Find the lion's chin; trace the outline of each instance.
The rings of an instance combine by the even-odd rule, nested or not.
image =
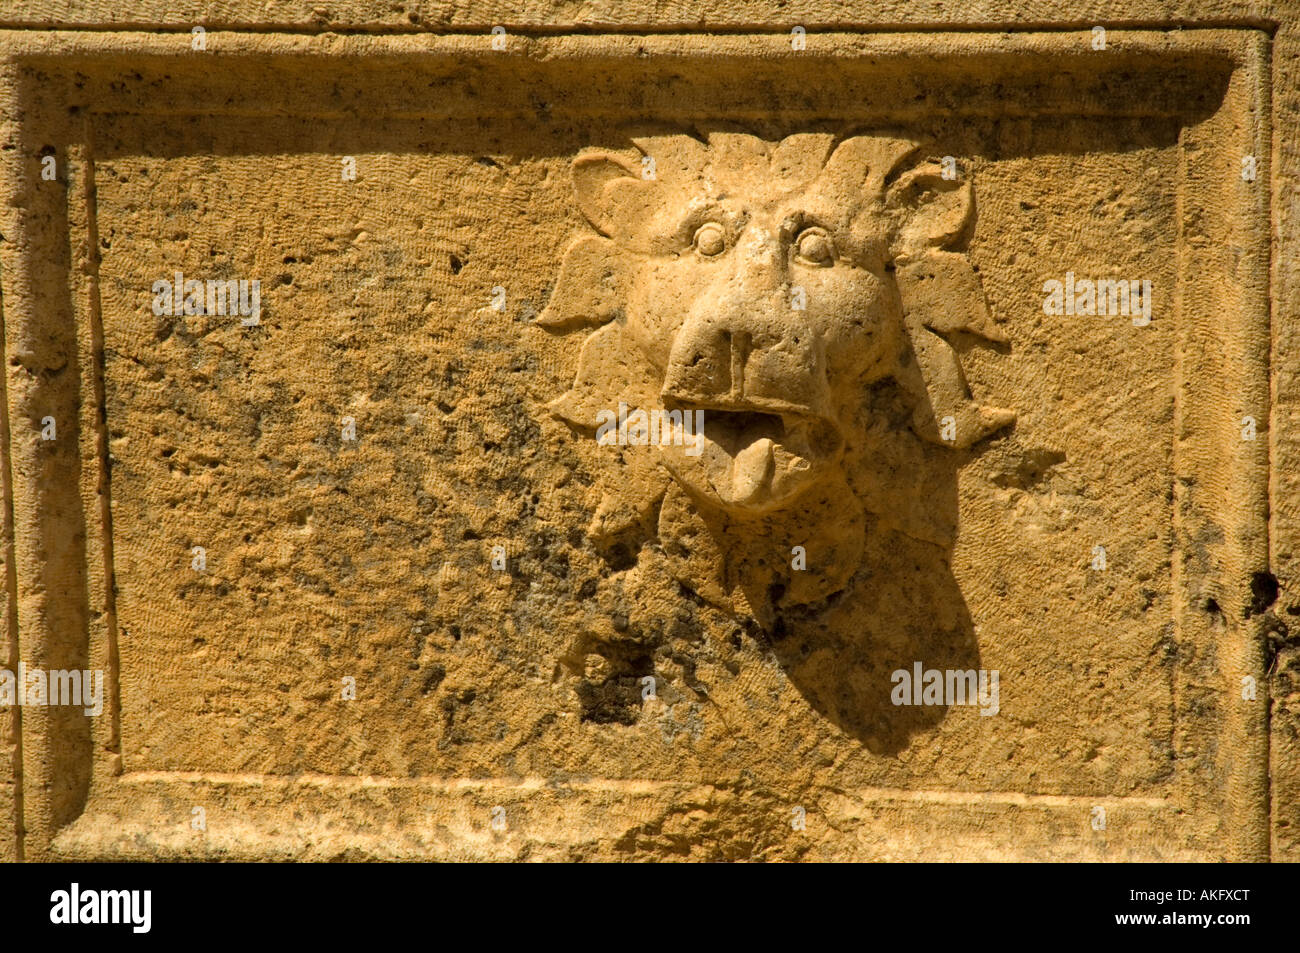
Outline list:
[[[663,464],[676,481],[699,500],[732,513],[742,515],[763,515],[790,505],[828,474],[835,462],[841,443],[831,427],[816,418],[788,416],[764,412],[705,410],[702,429],[684,446],[661,446]]]

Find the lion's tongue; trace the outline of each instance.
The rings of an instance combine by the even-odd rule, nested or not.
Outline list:
[[[774,444],[771,439],[764,437],[756,440],[737,453],[732,462],[728,502],[741,503],[751,501],[764,491],[770,480],[773,464],[773,452]]]

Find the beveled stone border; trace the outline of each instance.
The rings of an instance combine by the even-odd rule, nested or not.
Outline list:
[[[1239,580],[1268,565],[1268,442],[1246,447],[1231,438],[1243,407],[1269,418],[1269,37],[1256,30],[1111,31],[1116,61],[1157,71],[1171,58],[1211,55],[1231,64],[1229,87],[1215,116],[1184,136],[1180,210],[1186,225],[1190,189],[1228,188],[1238,151],[1216,152],[1215,176],[1186,157],[1225,147],[1224,136],[1242,119],[1261,167],[1253,200],[1227,206],[1227,230],[1240,235],[1250,255],[1244,279],[1232,281],[1225,248],[1188,248],[1180,226],[1179,384],[1175,428],[1175,533],[1183,545],[1218,530],[1224,543],[1212,567],[1175,568],[1176,641],[1191,648],[1219,640],[1223,668],[1179,677],[1174,725],[1187,745],[1174,747],[1181,762],[1176,799],[1120,799],[1116,808],[1150,816],[1130,829],[1166,844],[1187,843],[1177,856],[1267,858],[1267,698],[1248,709],[1205,706],[1202,678],[1217,678],[1225,699],[1239,674],[1263,671],[1262,632],[1241,619],[1246,597]],[[0,216],[0,282],[5,308],[6,392],[14,436],[9,443],[16,577],[10,612],[23,626],[23,657],[55,668],[59,659],[93,658],[115,673],[111,539],[96,282],[92,120],[50,113],[58,104],[21,77],[25,64],[57,70],[84,58],[124,62],[133,57],[178,57],[188,37],[133,34],[2,32],[0,36],[2,139],[22,144],[2,158],[8,195]],[[313,784],[296,780],[131,773],[121,762],[115,691],[111,717],[95,725],[93,738],[77,739],[45,711],[24,713],[22,789],[28,857],[132,857],[135,843],[175,856],[263,856],[258,845],[281,844],[293,856],[316,856],[315,835],[278,832],[275,810],[250,790],[297,798],[309,790],[351,790],[351,778]],[[841,820],[873,814],[882,803],[926,812],[939,805],[970,818],[973,855],[992,815],[1001,818],[1008,838],[1021,828],[1021,811],[1031,809],[1050,819],[1043,832],[1082,831],[1071,857],[1155,857],[1152,846],[1124,841],[1111,850],[1089,832],[1081,802],[1112,804],[1115,798],[1078,799],[954,792],[887,791],[845,796],[834,812]],[[633,61],[642,56],[793,63],[786,35],[510,36],[507,55],[516,60]],[[905,64],[923,37],[927,58],[1000,57],[1036,59],[1087,54],[1085,32],[818,35],[808,54],[847,61],[868,58]],[[233,58],[359,57],[380,62],[414,56],[446,61],[492,57],[486,36],[319,36],[212,33],[210,50]],[[168,804],[191,804],[197,787],[238,808],[233,841],[180,842],[166,827],[152,834],[148,819],[169,816]],[[46,131],[69,150],[70,172],[61,226],[56,203],[33,188],[35,135]],[[23,439],[25,423],[56,404],[77,419],[75,452],[46,453]],[[666,782],[596,781],[591,789],[638,817],[671,786]],[[425,796],[454,814],[465,792],[493,782],[421,779]],[[473,824],[462,820],[464,844],[448,848],[426,843],[426,856],[506,856],[472,836]],[[908,856],[908,850],[867,829],[852,856]],[[1225,634],[1210,632],[1197,601],[1212,589],[1231,625]],[[397,96],[394,115],[453,115],[456,103],[431,111]],[[1247,519],[1222,526],[1228,496],[1249,499]],[[497,786],[517,793],[558,789],[541,783]],[[66,606],[69,584],[85,596],[80,606]],[[616,839],[627,833],[616,823],[594,840]],[[363,855],[388,856],[384,847],[353,845]],[[1213,751],[1191,750],[1204,736],[1218,739]],[[1198,201],[1191,208],[1214,215],[1221,203]],[[1003,99],[987,108],[998,115],[1017,106]],[[380,780],[369,787],[405,791],[409,786]],[[1147,114],[1166,114],[1173,104],[1155,102]],[[1240,314],[1240,325],[1223,326],[1223,313]],[[1211,793],[1219,778],[1229,781],[1223,798]],[[76,294],[51,309],[61,287]],[[203,86],[179,91],[203,102]],[[84,652],[67,632],[85,632]],[[1208,582],[1191,593],[1191,578]]]

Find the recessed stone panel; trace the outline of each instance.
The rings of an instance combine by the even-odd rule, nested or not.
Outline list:
[[[13,664],[106,672],[104,713],[91,717],[54,707],[22,712],[24,854],[42,858],[1241,859],[1268,855],[1266,700],[1267,616],[1255,576],[1269,572],[1269,155],[1265,35],[1247,28],[1166,33],[1118,30],[995,34],[613,35],[364,37],[210,34],[199,51],[184,36],[5,34],[9,205],[2,231],[15,572]]]

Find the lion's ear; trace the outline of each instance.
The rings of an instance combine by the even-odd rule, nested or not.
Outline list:
[[[597,230],[608,237],[612,236],[613,225],[616,220],[620,185],[631,185],[640,181],[640,174],[623,158],[607,152],[594,152],[581,155],[575,159],[572,166],[575,191],[578,206],[589,221]]]
[[[945,178],[939,163],[927,161],[906,170],[894,180],[887,190],[886,205],[896,216],[896,226],[891,253],[896,260],[907,261],[933,249],[950,247],[958,242],[974,223],[976,213],[972,186],[969,177]]]

